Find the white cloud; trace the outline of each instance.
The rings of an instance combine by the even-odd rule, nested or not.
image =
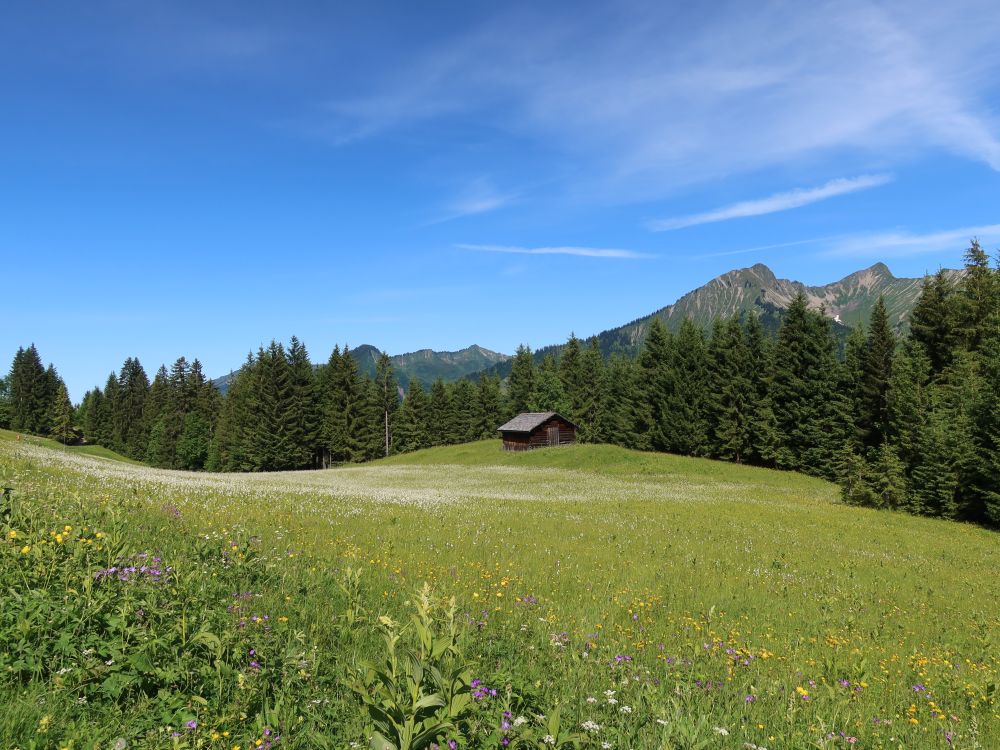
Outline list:
[[[468,184],[461,190],[459,194],[446,205],[443,214],[431,220],[426,224],[436,224],[464,217],[487,213],[507,206],[517,201],[520,196],[515,192],[503,192],[497,189],[492,180],[487,177],[479,177]]]
[[[564,255],[599,258],[630,259],[637,259],[655,257],[650,255],[629,250],[565,246],[561,247],[538,247],[532,248],[516,246],[469,244],[457,244],[457,248],[468,251],[479,252],[533,255]]]
[[[768,214],[789,210],[842,195],[886,184],[891,181],[892,177],[884,174],[835,179],[815,188],[802,188],[774,194],[765,198],[741,202],[707,212],[685,216],[676,217],[650,222],[649,228],[654,231],[666,231],[703,224]]]
[[[574,188],[624,200],[666,195],[684,184],[791,163],[835,159],[840,163],[891,163],[916,158],[930,150],[944,150],[1000,168],[1000,125],[993,102],[1000,73],[1000,17],[992,0],[958,0],[947,5],[930,0],[889,0],[876,4],[859,0],[810,4],[731,4],[722,12],[692,6],[684,10],[639,0],[609,7],[574,6],[572,12],[556,18],[551,11],[509,9],[468,32],[399,60],[379,79],[367,82],[371,95],[337,97],[328,103],[334,140],[346,141],[458,115],[492,133],[496,129],[542,146],[546,155],[577,168]]]
[[[953,252],[966,249],[973,238],[978,238],[985,249],[1000,242],[1000,224],[991,224],[925,233],[914,233],[904,230],[898,230],[846,236],[833,241],[830,247],[823,254],[828,256],[861,257],[869,256],[881,258],[892,257],[902,257],[946,251]]]

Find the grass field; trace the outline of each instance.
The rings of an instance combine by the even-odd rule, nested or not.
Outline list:
[[[162,471],[9,438],[0,439],[0,483],[16,488],[5,520],[0,571],[6,601],[0,614],[0,746],[5,747],[268,747],[361,747],[385,734],[396,746],[519,747],[612,747],[616,748],[999,747],[1000,536],[975,527],[839,505],[836,486],[802,475],[587,445],[506,455],[495,441],[423,451],[357,467],[280,474],[217,475]]]

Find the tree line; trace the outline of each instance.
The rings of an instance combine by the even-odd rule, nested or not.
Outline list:
[[[8,379],[0,380],[0,425],[66,440],[80,437],[159,467],[229,471],[308,469],[495,436],[498,425],[522,411],[557,411],[580,426],[578,439],[806,472],[840,482],[845,502],[1000,525],[1000,275],[976,241],[966,253],[966,272],[957,280],[942,270],[926,280],[906,337],[896,335],[880,298],[866,327],[856,327],[842,348],[824,311],[810,310],[803,294],[794,299],[774,336],[752,315],[715,321],[708,332],[686,319],[675,334],[654,318],[638,357],[602,356],[595,338],[585,343],[572,335],[560,354],[536,362],[528,346],[518,347],[506,382],[491,374],[447,384],[439,379],[426,390],[416,379],[403,395],[386,354],[379,356],[374,377],[361,373],[347,346],[335,348],[325,363],[313,365],[305,345],[293,336],[288,346],[275,342],[249,355],[223,397],[203,373],[199,362],[179,358],[169,370],[161,366],[151,384],[138,359],[131,358],[99,388],[88,391],[74,413],[54,367],[44,368],[34,346],[17,351]]]

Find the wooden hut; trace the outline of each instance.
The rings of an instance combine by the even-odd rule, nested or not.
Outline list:
[[[528,450],[541,447],[573,444],[576,440],[577,425],[555,412],[521,413],[510,421],[498,428],[502,435],[504,450]]]

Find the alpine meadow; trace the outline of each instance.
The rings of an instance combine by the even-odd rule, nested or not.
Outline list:
[[[995,0],[840,0],[834,3],[607,0],[407,3],[58,1],[0,4],[0,70],[5,71],[0,242],[0,750],[1000,750],[1000,217],[1000,19]]]

